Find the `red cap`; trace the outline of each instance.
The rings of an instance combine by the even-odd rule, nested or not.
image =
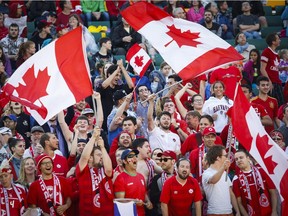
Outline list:
[[[284,138],[282,132],[278,130],[274,130],[270,132],[270,137],[272,138],[277,136],[283,140]]]
[[[161,152],[157,154],[157,157],[166,156],[167,157],[171,157],[172,159],[177,160],[177,156],[175,152],[174,151],[166,150],[168,151]]]
[[[10,166],[8,165],[2,168],[0,168],[0,175],[4,173],[8,173],[11,174],[12,172],[12,170]]]
[[[61,24],[59,25],[58,25],[56,29],[57,33],[62,30],[69,27],[65,26],[67,25]]]
[[[37,169],[40,170],[41,162],[45,159],[47,158],[51,160],[52,164],[53,163],[53,159],[49,156],[45,154],[42,154],[36,158],[37,165]]]
[[[202,135],[205,136],[210,134],[214,134],[216,137],[216,132],[214,128],[212,127],[207,127],[203,130]]]

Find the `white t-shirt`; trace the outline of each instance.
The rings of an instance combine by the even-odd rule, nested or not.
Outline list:
[[[172,132],[165,132],[158,127],[156,127],[151,131],[148,130],[149,142],[152,150],[154,150],[156,148],[160,148],[164,151],[169,150],[176,152],[179,152],[180,150],[180,146],[181,144],[180,139],[178,135]]]
[[[232,208],[230,194],[229,190],[232,185],[231,181],[228,176],[227,181],[227,183],[225,180],[226,172],[223,173],[219,181],[215,184],[208,184],[209,179],[216,173],[217,173],[217,170],[213,169],[209,167],[209,168],[204,171],[202,177],[202,183],[204,191],[206,195],[206,198],[208,202],[208,205],[207,214],[231,214],[232,212]]]

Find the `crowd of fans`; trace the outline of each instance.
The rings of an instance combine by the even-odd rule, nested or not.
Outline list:
[[[246,39],[261,39],[260,29],[267,26],[262,1],[179,1],[175,0],[159,1],[149,1],[177,18],[199,23],[224,39],[235,39],[235,49],[243,56],[243,60],[199,76],[191,80],[182,81],[165,61],[157,68],[152,61],[143,77],[137,76],[130,65],[116,56],[125,55],[133,44],[138,43],[154,58],[157,52],[150,44],[121,17],[120,12],[138,1],[103,1],[86,0],[26,1],[17,0],[0,2],[0,88],[21,64],[49,43],[81,25],[82,27],[94,90],[93,95],[60,112],[41,127],[20,103],[11,100],[3,109],[0,124],[0,215],[114,215],[113,199],[117,199],[120,207],[128,210],[130,206],[123,207],[119,200],[133,200],[138,215],[281,215],[279,194],[270,178],[233,135],[228,114],[233,102],[235,86],[239,83],[247,99],[258,115],[266,131],[280,148],[288,154],[288,57],[287,49],[278,51],[281,41],[277,33],[271,33],[266,37],[267,48],[262,52]],[[110,33],[96,42],[89,25],[92,21],[109,21]],[[34,32],[28,32],[27,23],[32,23],[36,27]],[[229,145],[232,145],[232,155],[227,154]]]

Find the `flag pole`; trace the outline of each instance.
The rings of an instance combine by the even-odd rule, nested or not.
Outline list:
[[[174,86],[183,82],[183,80],[182,80],[180,81],[179,81],[175,83],[170,86],[168,86],[165,88],[155,93],[155,95],[157,95],[170,88]],[[148,101],[150,99],[148,98],[140,103],[142,103],[142,104]]]
[[[232,124],[231,122],[229,125],[228,131],[228,135],[226,144],[226,148],[228,144],[228,155],[227,157],[230,161],[231,149],[232,144],[231,146],[232,138],[232,133],[233,129]],[[228,175],[229,167],[226,171],[225,181],[227,181],[228,177]]]

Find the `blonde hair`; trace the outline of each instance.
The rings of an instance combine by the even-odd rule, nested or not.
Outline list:
[[[288,49],[282,49],[279,51],[279,55],[280,59],[283,59],[284,54],[287,54],[288,53]]]
[[[25,164],[28,159],[32,159],[36,167],[36,164],[35,159],[31,157],[26,157],[28,158],[24,158],[21,162],[20,168],[19,175],[17,182],[18,183],[26,187],[27,188],[29,187],[26,176],[25,169]],[[35,177],[36,175],[36,168],[35,170]]]

